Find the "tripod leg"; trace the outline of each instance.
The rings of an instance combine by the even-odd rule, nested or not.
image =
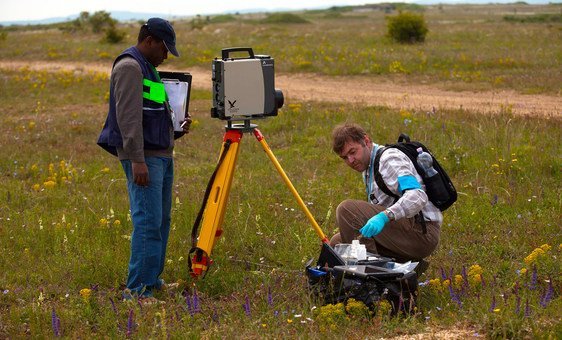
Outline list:
[[[253,130],[256,138],[260,143],[268,156],[281,176],[295,198],[297,202],[311,223],[313,227],[323,243],[329,244],[329,240],[323,232],[306,206],[304,202],[292,184],[290,180],[286,174],[265,140],[265,138],[257,128]]]
[[[210,259],[209,258],[216,239],[220,236],[230,190],[236,163],[239,152],[239,144],[243,135],[241,131],[235,130],[228,130],[225,134],[221,154],[224,151],[227,140],[230,144],[229,148],[215,176],[210,193],[206,201],[201,226],[197,242],[195,254],[191,266],[191,274],[195,277],[200,275],[208,269]]]

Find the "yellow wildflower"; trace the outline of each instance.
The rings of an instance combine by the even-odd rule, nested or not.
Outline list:
[[[548,252],[551,248],[551,246],[547,244],[544,244],[540,246],[540,250],[541,248],[544,252]]]
[[[111,170],[107,167],[105,167],[100,171],[103,173],[109,173],[110,171]]]
[[[382,316],[389,315],[392,309],[392,306],[389,301],[385,300],[381,300],[379,306],[378,314]]]
[[[107,226],[108,224],[108,220],[104,218],[101,218],[99,222],[100,226]]]
[[[458,275],[455,275],[454,279],[455,283],[455,287],[460,287],[463,282],[463,278],[462,276],[457,274]]]
[[[473,265],[468,269],[468,275],[471,276],[482,274],[483,272],[482,268],[477,264]]]
[[[113,223],[114,226],[120,226],[121,224],[120,220],[116,219]]]
[[[497,308],[492,311],[496,313],[500,312],[501,309],[499,308]]]
[[[47,181],[43,183],[44,187],[48,189],[52,189],[56,184],[54,181],[50,180],[48,181]]]
[[[432,279],[429,281],[429,285],[432,287],[436,288],[440,288],[441,284],[441,280],[438,278],[434,279]]]
[[[33,190],[35,191],[39,191],[40,189],[40,185],[38,184],[34,184],[32,187]]]
[[[287,323],[289,323],[289,324],[293,322],[293,320],[291,319],[287,319]]]
[[[520,274],[522,275],[525,275],[527,272],[527,268],[523,268],[520,270]]]
[[[90,298],[91,294],[91,289],[85,288],[80,290],[80,294],[82,298],[85,302],[88,302]]]
[[[472,275],[469,277],[470,281],[471,284],[474,285],[480,284],[482,281],[482,279],[481,274],[474,274],[476,275]]]
[[[355,299],[351,298],[350,298],[347,303],[345,307],[345,309],[349,315],[367,317],[369,314],[369,310],[367,306],[364,303],[360,301],[356,301]]]
[[[448,288],[449,287],[451,283],[450,279],[447,279],[443,281],[442,284],[444,288]]]
[[[541,248],[535,248],[524,260],[525,263],[529,265],[533,263],[541,256],[545,255],[545,250],[544,250]]]

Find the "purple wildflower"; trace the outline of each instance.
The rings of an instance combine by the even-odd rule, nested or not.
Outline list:
[[[535,290],[537,288],[537,284],[538,278],[537,270],[536,266],[533,266],[532,276],[531,277],[531,281],[529,285],[529,289],[531,290]]]
[[[468,276],[466,268],[467,267],[463,265],[461,273],[463,280],[461,288],[463,293],[469,290],[469,283]]]
[[[443,267],[440,268],[441,273],[441,277],[442,281],[445,281],[447,278],[447,276]]]
[[[520,308],[521,300],[520,296],[517,296],[516,301],[516,303],[515,314],[519,314],[520,312]]]
[[[519,288],[520,284],[518,280],[516,282],[513,291],[514,289],[514,295],[516,296],[520,296],[518,295],[519,293]]]
[[[466,270],[466,266],[463,265],[462,267],[461,274],[462,278],[463,276],[463,280],[467,281],[468,279],[467,271]]]
[[[193,300],[193,308],[195,313],[200,312],[201,312],[201,308],[198,295],[197,292],[197,291],[194,287]]]
[[[129,337],[132,335],[134,326],[134,317],[133,319],[134,313],[132,309],[130,309],[127,324],[127,331],[126,336]]]
[[[546,308],[549,302],[551,301],[554,294],[554,290],[552,285],[552,281],[553,280],[549,279],[549,284],[540,300],[540,305],[544,308]]]
[[[243,308],[246,315],[246,316],[250,316],[251,314],[250,307],[250,303],[249,298],[246,294],[245,301],[244,305],[243,303]]]
[[[218,314],[215,308],[213,311],[212,318],[212,320],[218,324],[219,326],[220,324],[220,322]]]
[[[530,317],[531,315],[531,309],[529,304],[529,300],[527,297],[526,302],[524,316],[526,317]]]
[[[273,307],[273,300],[271,288],[272,287],[268,287],[267,302],[269,307]]]
[[[109,298],[113,311],[117,314],[118,313],[114,300],[110,297]]]
[[[496,307],[496,301],[495,294],[492,298],[492,300],[489,310],[489,312],[493,312]]]
[[[186,294],[185,298],[187,306],[187,308],[191,316],[195,315],[194,314],[193,307],[192,309],[191,296],[188,294]]]
[[[481,273],[480,275],[480,279],[482,288],[484,288],[486,285],[486,281],[485,283],[484,277]]]
[[[462,308],[462,301],[461,301],[459,296],[454,291],[451,284],[450,286],[449,284],[449,291],[451,299],[460,307],[458,308]]]
[[[60,327],[60,319],[57,315],[54,308],[52,310],[52,326],[55,337],[59,337],[61,336]]]

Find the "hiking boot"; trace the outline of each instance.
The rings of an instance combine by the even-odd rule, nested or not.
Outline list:
[[[148,297],[139,297],[138,301],[142,306],[153,305],[161,304],[165,304],[166,302],[162,300],[158,300],[158,299],[152,296]]]
[[[179,288],[180,284],[177,282],[173,282],[171,283],[164,283],[161,288],[162,290],[171,291],[175,291]]]
[[[175,291],[180,287],[180,283],[177,282],[167,283],[162,279],[159,279],[159,284],[156,289],[159,290],[171,292]]]
[[[418,277],[419,278],[429,267],[430,263],[422,259],[422,260],[419,261],[417,266],[414,269]]]

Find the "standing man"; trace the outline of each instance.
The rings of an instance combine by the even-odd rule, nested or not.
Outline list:
[[[342,202],[336,210],[336,220],[340,230],[330,241],[332,246],[339,243],[350,243],[354,239],[359,238],[361,243],[365,244],[368,252],[394,258],[400,262],[411,260],[420,262],[420,271],[427,269],[427,263],[422,260],[434,251],[439,241],[440,229],[442,222],[442,213],[428,200],[422,180],[408,156],[395,148],[389,148],[381,156],[378,170],[389,190],[400,198],[396,202],[393,197],[386,195],[377,185],[374,178],[376,173],[373,165],[375,157],[381,147],[371,141],[364,129],[357,125],[347,123],[336,127],[333,131],[333,150],[353,169],[362,173],[367,197],[367,201],[349,199]]]
[[[128,269],[127,289],[134,295],[148,302],[154,302],[153,290],[163,289],[164,282],[159,277],[163,271],[170,227],[173,175],[173,155],[174,139],[188,132],[191,121],[188,115],[183,125],[183,132],[174,136],[172,114],[164,86],[156,69],[167,58],[168,52],[178,57],[175,31],[169,22],[160,18],[150,18],[140,29],[137,45],[124,50],[114,62],[110,80],[110,99],[108,116],[97,143],[106,150],[119,158],[127,178],[127,184],[133,228],[131,239],[131,254]]]

